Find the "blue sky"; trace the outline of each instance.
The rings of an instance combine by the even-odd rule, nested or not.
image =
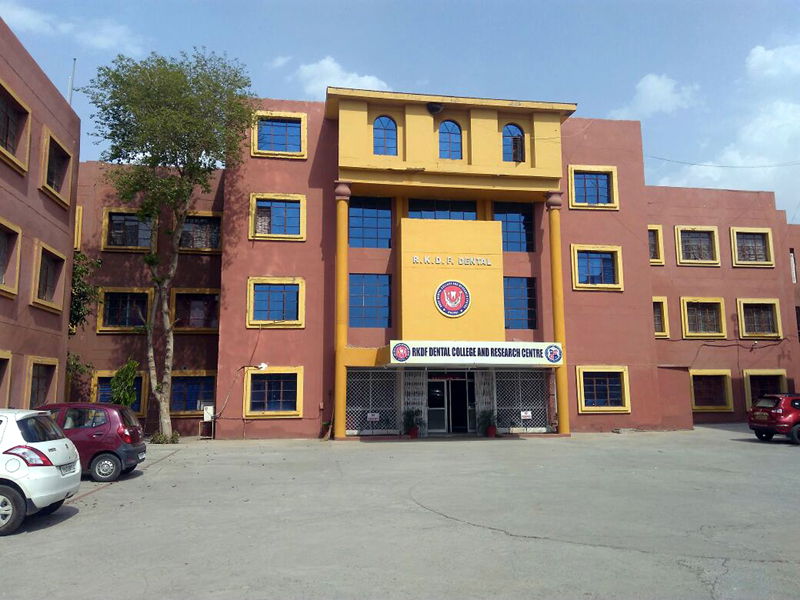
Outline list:
[[[792,221],[800,222],[800,67],[800,2],[793,0],[661,0],[506,1],[446,0],[409,1],[357,0],[139,0],[132,2],[81,0],[0,0],[0,14],[59,89],[66,92],[73,57],[77,58],[76,87],[85,84],[99,65],[108,64],[118,52],[141,58],[151,51],[172,55],[199,45],[238,59],[247,66],[257,96],[298,99],[323,99],[326,84],[415,92],[579,103],[577,116],[642,120],[648,184],[772,190]],[[91,106],[76,92],[73,104],[83,122],[82,159],[96,159],[100,151],[91,137]],[[694,166],[664,161],[653,157],[703,164],[726,165],[734,168]]]

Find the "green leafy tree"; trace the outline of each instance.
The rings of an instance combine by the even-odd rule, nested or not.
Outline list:
[[[99,288],[90,282],[91,276],[101,266],[101,261],[91,258],[79,251],[75,251],[73,257],[71,299],[69,319],[69,336],[74,335],[79,327],[83,326],[96,305],[99,298]]]
[[[121,167],[109,170],[109,178],[120,199],[136,203],[139,218],[150,223],[153,231],[153,249],[158,234],[171,239],[165,247],[144,255],[154,291],[154,300],[146,318],[147,358],[152,394],[159,406],[160,431],[170,437],[172,432],[169,410],[174,350],[174,331],[169,309],[170,293],[179,264],[179,242],[184,223],[198,191],[209,192],[212,174],[221,167],[229,168],[241,162],[244,137],[254,118],[254,104],[249,90],[250,82],[242,64],[197,48],[191,54],[183,53],[176,57],[164,57],[154,53],[140,61],[119,55],[109,66],[100,67],[95,77],[82,90],[94,106],[95,134],[109,144],[100,157]]]
[[[137,376],[138,362],[129,357],[127,361],[117,370],[111,379],[110,383],[112,403],[128,406],[132,406],[136,399],[135,380]]]

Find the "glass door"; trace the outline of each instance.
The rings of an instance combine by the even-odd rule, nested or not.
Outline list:
[[[428,379],[428,395],[427,402],[428,406],[427,415],[427,422],[428,432],[437,433],[435,432],[446,433],[448,420],[447,409],[447,381],[443,380],[434,380]]]

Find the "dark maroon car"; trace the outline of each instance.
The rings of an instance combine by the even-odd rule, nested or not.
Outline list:
[[[770,441],[776,434],[788,436],[792,443],[800,445],[800,395],[790,394],[772,394],[765,395],[758,399],[748,414],[748,426],[754,431],[757,438],[763,441]]]
[[[83,471],[89,474],[94,481],[106,482],[114,481],[122,474],[127,474],[134,470],[139,463],[145,460],[146,450],[142,428],[132,410],[124,406],[112,404],[88,403],[61,403],[42,406],[37,409],[49,411],[70,440],[74,443],[78,450]]]

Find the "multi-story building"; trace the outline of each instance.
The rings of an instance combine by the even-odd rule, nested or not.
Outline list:
[[[80,120],[4,22],[0,19],[0,407],[34,407],[63,396],[67,357],[67,335],[70,301],[70,279],[73,250]]]
[[[468,98],[329,88],[325,103],[263,100],[242,166],[223,174],[214,194],[200,199],[188,239],[174,305],[179,332],[173,410],[182,432],[194,432],[204,402],[215,402],[217,437],[315,437],[333,420],[335,436],[399,433],[406,415],[422,421],[423,434],[472,433],[490,417],[501,431],[516,433],[688,428],[695,422],[742,420],[752,398],[764,392],[792,389],[798,375],[797,290],[793,248],[800,242],[800,228],[788,224],[769,193],[645,186],[639,122],[573,118],[574,104]],[[102,401],[107,378],[130,355],[144,363],[143,342],[136,319],[148,302],[146,275],[136,253],[149,245],[149,233],[105,190],[99,192],[99,164],[81,170],[79,196],[84,209],[82,249],[102,259],[103,300],[96,322],[75,338],[75,347],[97,370],[85,394]],[[142,374],[141,415],[147,416],[146,375]]]

